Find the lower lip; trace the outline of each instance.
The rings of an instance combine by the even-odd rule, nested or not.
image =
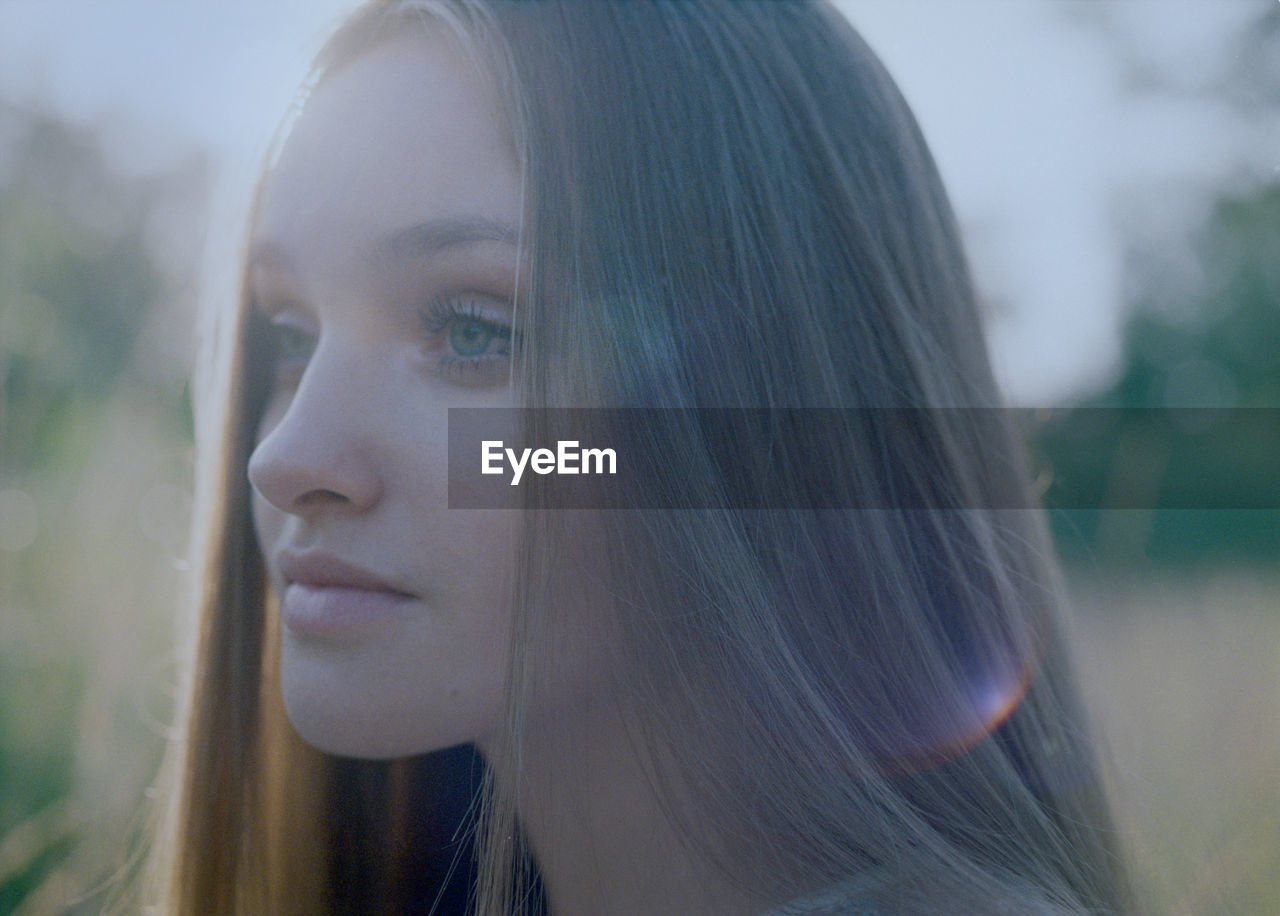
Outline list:
[[[396,616],[414,599],[404,593],[348,587],[308,585],[294,582],[286,587],[281,604],[282,623],[295,634],[324,639],[341,639],[360,635]]]

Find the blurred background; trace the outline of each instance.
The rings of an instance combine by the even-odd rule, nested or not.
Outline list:
[[[1096,499],[1068,501],[1050,517],[1067,569],[1082,681],[1114,759],[1112,778],[1140,889],[1150,913],[1278,913],[1280,900],[1280,512],[1256,506],[1280,501],[1280,411],[1256,410],[1247,426],[1216,426],[1227,408],[1280,408],[1280,3],[1269,0],[849,0],[840,4],[888,64],[920,118],[959,211],[988,315],[993,352],[1011,403],[1039,409],[1029,436],[1050,497],[1066,482]],[[198,309],[230,301],[247,197],[266,150],[321,40],[351,5],[347,0],[225,0],[217,5],[135,0],[0,0],[0,913],[98,912],[111,875],[125,873],[146,819],[146,796],[173,720],[174,632],[184,580],[193,438],[188,379],[199,335]],[[1152,424],[1152,411],[1173,409],[1181,422]]]

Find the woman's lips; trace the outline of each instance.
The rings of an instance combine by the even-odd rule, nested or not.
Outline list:
[[[282,624],[295,634],[323,639],[339,639],[357,636],[398,614],[413,598],[402,593],[345,586],[321,586],[295,582],[287,584],[281,603]]]
[[[358,636],[401,613],[407,605],[418,599],[383,576],[331,554],[316,551],[298,552],[284,549],[277,557],[277,568],[287,584],[281,599],[281,616],[284,626],[297,635],[321,639],[336,640]]]

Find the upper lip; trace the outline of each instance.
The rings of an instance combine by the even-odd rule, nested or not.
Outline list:
[[[298,583],[315,587],[331,587],[360,589],[406,595],[411,594],[394,582],[372,571],[326,551],[315,550],[299,551],[284,548],[277,556],[277,566],[286,583]]]

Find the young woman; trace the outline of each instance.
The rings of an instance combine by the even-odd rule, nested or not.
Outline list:
[[[207,565],[174,808],[157,848],[158,901],[166,912],[768,913],[1112,913],[1128,904],[1091,745],[1058,637],[1054,567],[992,382],[962,249],[929,153],[903,101],[876,58],[828,4],[795,0],[383,0],[360,10],[323,52],[316,82],[259,193],[225,385],[226,417],[209,486]],[[513,510],[449,508],[449,409],[575,407],[640,473],[609,511],[559,510],[534,486]],[[546,442],[562,414],[513,411],[512,442]]]

